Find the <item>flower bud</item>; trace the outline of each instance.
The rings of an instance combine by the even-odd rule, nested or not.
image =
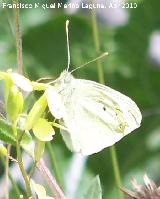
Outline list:
[[[9,90],[8,98],[7,100],[6,107],[6,111],[9,119],[13,121],[15,121],[20,113],[22,112],[23,106],[23,98],[22,93],[18,90],[17,86],[13,85],[12,85]]]

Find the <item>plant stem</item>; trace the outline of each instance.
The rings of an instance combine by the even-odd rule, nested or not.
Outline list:
[[[15,29],[16,35],[15,33],[16,41],[17,58],[17,62],[18,72],[21,74],[23,74],[23,65],[22,48],[22,43],[20,27],[20,24],[19,9],[17,5],[15,9],[14,7],[15,22],[15,26],[16,30]],[[20,170],[24,179],[26,188],[27,196],[28,198],[32,198],[32,194],[29,179],[27,173],[25,170],[23,163],[22,157],[21,154],[20,141],[23,135],[18,135],[17,132],[17,126],[14,122],[13,126],[13,130],[17,136],[16,143],[17,159]],[[12,0],[14,4],[18,4],[19,3],[18,0]]]
[[[26,172],[24,168],[23,161],[21,156],[20,143],[19,144],[18,139],[17,137],[16,145],[17,155],[17,159],[19,167],[25,182],[26,190],[28,198],[31,197],[32,197],[32,192],[31,191],[29,179]]]
[[[111,146],[113,147],[110,147],[110,151],[113,167],[114,173],[116,184],[118,188],[119,195],[119,199],[124,199],[124,195],[123,194],[120,190],[121,184],[121,179],[120,175],[119,166],[117,158],[115,146]],[[93,31],[93,36],[96,50],[99,55],[100,52],[100,45],[98,29],[97,24],[96,13],[94,8],[91,12],[92,25]],[[99,82],[102,84],[105,84],[104,76],[104,72],[101,60],[98,60],[97,62],[97,66]],[[91,0],[92,3],[94,3],[94,0]]]
[[[99,55],[100,53],[100,47],[99,36],[97,24],[96,15],[95,9],[94,8],[91,12],[92,25],[93,33],[93,37],[96,50]],[[98,77],[99,81],[101,84],[105,84],[104,77],[104,72],[101,60],[97,60],[96,64],[97,62]],[[93,3],[94,1],[95,0],[90,1]]]
[[[16,44],[17,56],[17,60],[18,72],[21,74],[23,74],[23,64],[22,49],[22,41],[21,36],[20,25],[19,14],[19,10],[16,6],[16,8],[14,8],[15,19],[16,35]],[[14,5],[15,4],[18,4],[18,0],[13,0]]]
[[[124,195],[122,191],[120,189],[122,186],[120,174],[118,161],[117,158],[116,149],[114,145],[110,147],[110,152],[111,154],[113,167],[115,179],[117,188],[118,188],[118,192],[119,196],[120,199],[124,199]]]
[[[61,189],[57,183],[55,179],[52,175],[49,170],[46,166],[44,161],[43,160],[42,158],[37,164],[38,169],[39,169],[42,174],[46,179],[47,180],[49,185],[50,185],[51,190],[53,191],[55,195],[55,199],[66,199],[65,195],[64,194]]]
[[[20,137],[22,136],[18,134],[17,135],[17,131],[16,122],[14,122],[13,127],[14,135],[15,135],[17,136],[16,140],[16,144],[17,158],[18,164],[24,180],[25,182],[26,190],[28,198],[32,197],[32,194],[30,184],[29,179],[24,167],[22,158],[21,153],[19,138]]]
[[[54,170],[55,176],[60,186],[63,187],[63,182],[60,172],[59,168],[57,164],[57,161],[55,153],[50,142],[48,142],[47,145],[47,147],[51,161],[52,166]]]

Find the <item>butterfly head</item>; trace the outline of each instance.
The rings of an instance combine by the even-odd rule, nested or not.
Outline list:
[[[69,72],[66,70],[64,70],[61,74],[57,80],[58,83],[64,84],[68,84],[72,81],[73,77],[70,72]]]

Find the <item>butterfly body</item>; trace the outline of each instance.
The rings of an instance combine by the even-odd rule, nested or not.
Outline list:
[[[59,78],[54,82],[53,86],[54,90],[54,94],[53,99],[48,100],[48,103],[51,108],[51,100],[54,104],[54,97],[58,102],[58,107],[54,106],[55,110],[51,111],[56,118],[55,114],[56,110],[59,115],[56,119],[60,119],[67,129],[67,131],[61,131],[64,140],[67,145],[71,150],[76,152],[80,152],[85,155],[89,155],[98,152],[104,148],[112,145],[129,133],[140,126],[141,118],[141,114],[136,104],[130,98],[111,88],[95,82],[93,81],[82,79],[77,79],[73,77],[71,73],[65,70],[61,74]]]

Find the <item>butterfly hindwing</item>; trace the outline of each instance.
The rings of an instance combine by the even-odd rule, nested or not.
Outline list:
[[[70,95],[69,96],[65,95],[64,100],[65,113],[63,117],[63,121],[69,132],[62,132],[62,135],[66,143],[73,151],[80,152],[86,155],[98,152],[104,148],[113,144],[129,133],[140,125],[141,116],[138,108],[134,102],[131,99],[115,90],[92,81],[77,79],[73,79],[70,83],[69,91]]]

